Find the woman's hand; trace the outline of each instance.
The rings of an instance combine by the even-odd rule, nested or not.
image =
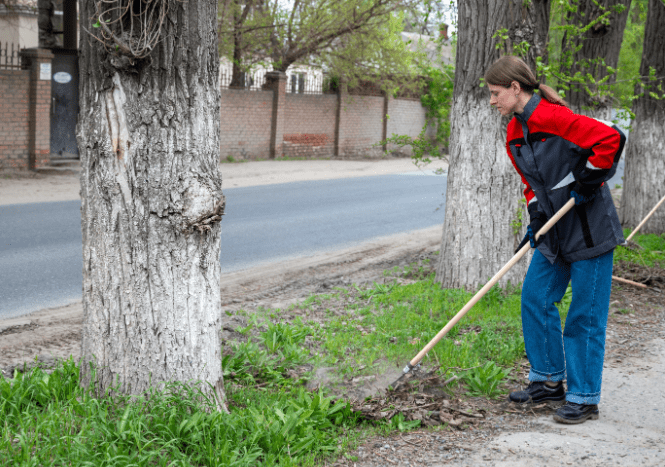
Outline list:
[[[574,185],[570,192],[570,196],[575,199],[575,205],[581,205],[589,202],[595,198],[597,189],[603,184],[597,185],[598,184],[589,185],[583,184],[578,181]]]
[[[541,243],[543,238],[542,236],[537,239],[535,237],[539,230],[544,226],[548,219],[547,215],[540,211],[529,209],[530,217],[531,221],[529,226],[527,228],[527,232],[525,236],[515,251],[516,254],[528,241],[533,249],[534,248]]]

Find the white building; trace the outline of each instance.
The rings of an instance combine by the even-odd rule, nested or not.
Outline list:
[[[289,93],[322,93],[324,74],[321,68],[305,65],[300,65],[294,64],[288,68],[286,72],[287,78],[287,87],[286,91]],[[265,82],[265,76],[267,72],[272,71],[272,66],[268,64],[265,66],[260,64],[253,67],[252,71],[245,74],[245,88],[252,89],[260,89]],[[223,56],[220,62],[220,85],[227,88],[232,78],[232,62]]]
[[[30,48],[38,46],[38,12],[36,0],[17,0],[9,5],[0,4],[0,42],[4,51],[6,44],[13,44],[17,49],[22,48]]]

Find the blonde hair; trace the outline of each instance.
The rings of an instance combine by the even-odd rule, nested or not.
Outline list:
[[[560,97],[554,89],[544,84],[540,84],[529,66],[521,59],[515,56],[506,55],[495,61],[486,72],[484,78],[486,83],[499,86],[510,87],[513,81],[519,82],[522,90],[528,93],[533,93],[537,88],[543,98],[552,103],[568,107],[568,103]]]

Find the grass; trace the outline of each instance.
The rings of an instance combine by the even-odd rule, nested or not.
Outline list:
[[[323,366],[336,366],[344,377],[373,372],[388,365],[403,365],[415,355],[464,305],[474,294],[460,290],[442,290],[431,275],[425,279],[406,285],[377,285],[358,292],[349,290],[340,293],[345,294],[354,293],[359,299],[347,308],[351,312],[346,316],[334,316],[325,324],[325,329],[319,328],[316,334],[317,340],[321,342],[322,353],[316,364]],[[473,367],[490,360],[497,364],[510,366],[525,353],[521,332],[519,290],[494,290],[466,315],[462,324],[454,328],[426,357],[425,363],[448,367]]]
[[[414,429],[419,423],[397,415],[388,422],[370,422],[359,419],[346,400],[333,398],[327,390],[307,391],[305,384],[317,368],[334,367],[342,379],[382,372],[390,366],[404,366],[464,305],[474,293],[456,289],[441,290],[427,261],[384,272],[386,283],[333,289],[332,293],[312,296],[287,310],[262,309],[249,317],[247,327],[237,329],[238,342],[228,344],[222,361],[230,414],[218,413],[198,388],[176,383],[137,398],[116,395],[96,398],[79,386],[77,365],[69,360],[49,374],[38,368],[10,379],[0,378],[0,466],[62,465],[213,466],[314,466],[346,454],[369,435]],[[423,360],[424,366],[438,366],[441,373],[454,371],[459,377],[448,390],[492,399],[504,393],[506,379],[515,374],[515,363],[525,358],[521,328],[519,287],[493,288]],[[665,265],[665,236],[637,235],[634,240],[644,248],[639,252],[619,247],[614,260]],[[569,289],[559,305],[563,320],[572,297]],[[285,319],[297,307],[302,318]],[[325,319],[310,319],[315,314]]]
[[[641,246],[641,249],[634,249],[619,247],[615,248],[614,263],[621,262],[649,267],[659,267],[665,269],[665,234],[658,235],[654,234],[642,234],[638,233],[630,240]],[[627,238],[631,231],[630,229],[624,229],[624,236]]]
[[[285,322],[286,310],[264,309],[250,318],[248,326],[236,330],[242,339],[225,352],[223,364],[230,415],[214,411],[214,406],[196,386],[173,384],[140,397],[116,395],[97,398],[79,386],[79,369],[73,361],[62,362],[51,374],[37,368],[9,379],[0,377],[0,466],[66,465],[207,466],[314,466],[347,453],[369,435],[414,429],[420,421],[407,421],[400,413],[388,422],[369,422],[359,419],[347,401],[331,397],[325,390],[310,391],[304,386],[316,368],[333,367],[346,378],[384,371],[388,366],[405,364],[458,312],[473,294],[464,290],[440,289],[426,260],[384,272],[387,283],[334,289],[333,293],[311,296],[295,307],[326,315],[324,320],[307,320],[308,315]],[[504,383],[524,355],[520,315],[520,288],[508,286],[504,289],[494,287],[426,357],[423,365],[440,367],[440,372],[453,371],[460,377],[449,390],[493,399],[504,392]],[[641,250],[617,248],[614,261],[648,265],[665,265],[665,235],[635,235]],[[570,288],[559,305],[563,321],[571,299]]]
[[[24,375],[18,374],[12,380],[0,379],[0,465],[12,466],[53,465],[110,466],[127,465],[150,466],[196,466],[313,465],[324,456],[338,452],[356,437],[349,429],[359,423],[346,401],[334,402],[320,391],[311,393],[297,384],[269,391],[239,386],[228,392],[231,414],[215,412],[213,404],[196,387],[174,384],[145,396],[132,399],[122,396],[95,398],[78,384],[78,369],[72,361],[67,361],[49,375],[37,368]]]

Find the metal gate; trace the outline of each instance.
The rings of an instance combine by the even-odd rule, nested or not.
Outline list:
[[[54,56],[52,63],[52,91],[50,141],[51,158],[79,158],[76,136],[76,127],[79,110],[79,84],[78,49],[52,49]]]

